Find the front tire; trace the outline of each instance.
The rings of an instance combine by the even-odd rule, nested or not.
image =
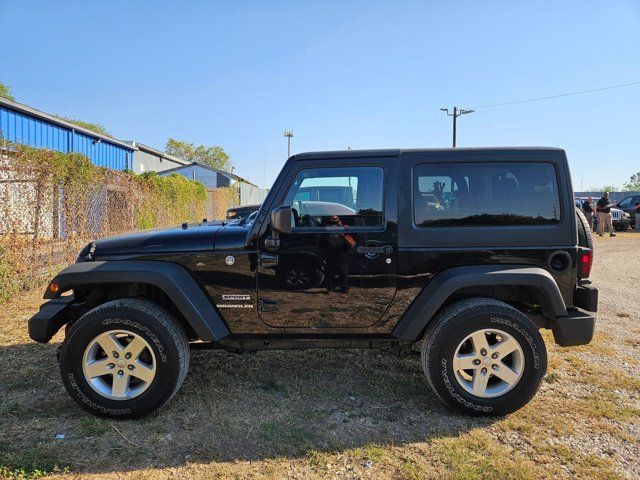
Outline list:
[[[485,298],[472,298],[453,303],[447,307],[434,318],[427,330],[422,350],[422,364],[429,383],[439,398],[450,407],[467,414],[478,415],[504,415],[517,410],[529,402],[538,390],[547,365],[547,355],[543,339],[532,321],[519,311],[504,302]]]
[[[121,299],[105,303],[87,312],[70,328],[61,349],[59,358],[62,380],[69,395],[84,409],[99,416],[122,419],[142,417],[151,413],[170,400],[180,387],[186,377],[190,356],[188,340],[184,331],[168,312],[152,301],[133,299]]]

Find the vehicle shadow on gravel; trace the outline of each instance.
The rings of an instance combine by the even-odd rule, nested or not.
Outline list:
[[[402,359],[377,351],[329,350],[289,351],[236,355],[218,351],[197,351],[192,353],[190,372],[182,388],[171,403],[150,417],[132,421],[114,421],[99,419],[80,409],[67,395],[60,381],[55,358],[56,345],[20,344],[0,347],[0,418],[0,467],[51,470],[57,466],[75,473],[108,472],[178,466],[194,463],[259,460],[280,457],[302,457],[316,451],[339,451],[359,447],[398,445],[452,435],[491,423],[491,419],[465,417],[452,412],[442,405],[429,388],[418,358]]]

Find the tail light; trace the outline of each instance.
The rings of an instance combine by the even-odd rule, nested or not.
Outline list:
[[[578,249],[578,278],[580,279],[589,277],[593,261],[593,251],[590,249],[582,247]]]

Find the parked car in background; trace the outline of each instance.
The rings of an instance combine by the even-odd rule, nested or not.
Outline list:
[[[236,220],[241,219],[250,215],[254,212],[258,211],[260,207],[260,204],[254,204],[252,205],[247,205],[232,207],[227,210],[227,214],[226,218]]]
[[[620,232],[627,231],[629,227],[631,222],[631,218],[629,214],[621,209],[612,207],[610,210],[612,217],[612,222],[615,230]],[[576,207],[582,210],[582,206],[586,201],[588,197],[575,197],[575,203]],[[595,225],[593,227],[594,232],[597,228],[597,217],[594,216],[594,221]],[[634,225],[635,223],[635,213],[634,215]],[[640,199],[640,196],[637,197]]]
[[[632,228],[635,228],[635,217],[636,213],[635,206],[636,203],[640,202],[640,195],[632,195],[627,197],[626,197],[616,204],[617,208],[621,210],[629,216],[629,222]]]

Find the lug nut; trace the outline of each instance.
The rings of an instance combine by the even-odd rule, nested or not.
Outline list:
[[[113,357],[117,359],[118,357],[119,359],[119,355],[118,352],[114,351],[113,350],[112,355]]]
[[[480,351],[480,352],[482,356],[486,356],[487,353],[486,349],[482,348]]]
[[[123,370],[119,370],[118,373],[119,377],[120,376],[124,375],[124,371]]]
[[[128,369],[131,370],[131,371],[135,369],[134,365],[128,365]]]
[[[128,359],[130,359],[132,355],[131,354],[130,352],[129,352],[125,354],[125,358]]]
[[[498,353],[496,352],[497,353],[493,353],[491,356],[492,359],[497,359],[498,357]]]
[[[492,367],[492,369],[496,371],[499,370],[499,366],[497,364],[493,364]]]
[[[107,363],[107,368],[109,369],[113,369],[115,366],[115,364],[113,363],[109,363],[108,365]]]
[[[486,374],[487,370],[486,366],[485,368],[484,366],[481,371],[482,371],[483,374]]]
[[[478,359],[474,359],[476,360],[473,360],[473,364],[476,365],[478,365],[482,362]]]

